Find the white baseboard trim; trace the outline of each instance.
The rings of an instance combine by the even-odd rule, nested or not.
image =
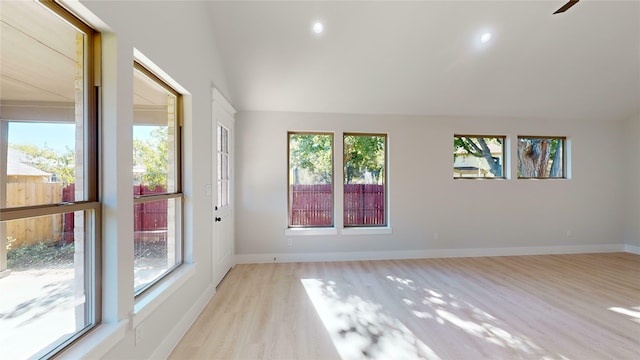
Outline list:
[[[624,251],[630,253],[638,255],[640,255],[640,246],[625,244],[624,247]]]
[[[531,247],[489,248],[461,249],[432,249],[389,251],[347,252],[315,253],[293,253],[271,254],[235,254],[235,262],[239,264],[285,262],[310,262],[343,261],[383,260],[402,259],[468,257],[510,256],[523,255],[571,254],[590,253],[629,252],[629,245],[617,244],[602,244],[597,245],[555,246]]]
[[[196,320],[215,294],[216,290],[214,286],[209,286],[196,301],[180,320],[172,329],[165,338],[158,346],[149,359],[167,359],[179,342]]]

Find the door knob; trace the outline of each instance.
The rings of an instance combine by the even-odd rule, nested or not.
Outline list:
[[[220,222],[222,219],[219,217],[215,217],[215,222]]]

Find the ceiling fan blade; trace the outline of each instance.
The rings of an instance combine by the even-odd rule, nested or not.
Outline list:
[[[579,0],[569,0],[568,2],[555,12],[553,14],[563,13],[576,4]]]

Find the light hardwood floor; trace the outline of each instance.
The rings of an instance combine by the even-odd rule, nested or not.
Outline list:
[[[218,288],[217,293],[171,355],[170,359],[479,359],[640,359],[640,256],[625,253],[595,254],[343,262],[237,265]]]

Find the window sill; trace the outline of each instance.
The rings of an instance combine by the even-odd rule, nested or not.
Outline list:
[[[341,234],[350,236],[351,235],[379,235],[392,234],[392,228],[387,226],[388,227],[355,227],[345,228],[341,230]]]
[[[329,228],[288,228],[284,231],[286,236],[312,236],[316,235],[320,236],[325,235],[336,235],[339,233],[335,227]]]
[[[323,236],[338,235],[338,229],[333,227],[331,228],[289,228],[285,230],[285,236]],[[349,236],[354,235],[383,235],[392,234],[392,228],[388,226],[384,227],[354,227],[344,228],[340,230],[340,234]]]
[[[178,291],[196,272],[196,264],[183,264],[175,270],[152,289],[148,291],[138,299],[136,301],[131,317],[131,327],[135,328],[146,318],[174,293]]]
[[[103,323],[99,325],[67,349],[60,353],[58,359],[96,359],[101,358],[124,338],[126,333],[128,322],[126,319],[117,323]]]

